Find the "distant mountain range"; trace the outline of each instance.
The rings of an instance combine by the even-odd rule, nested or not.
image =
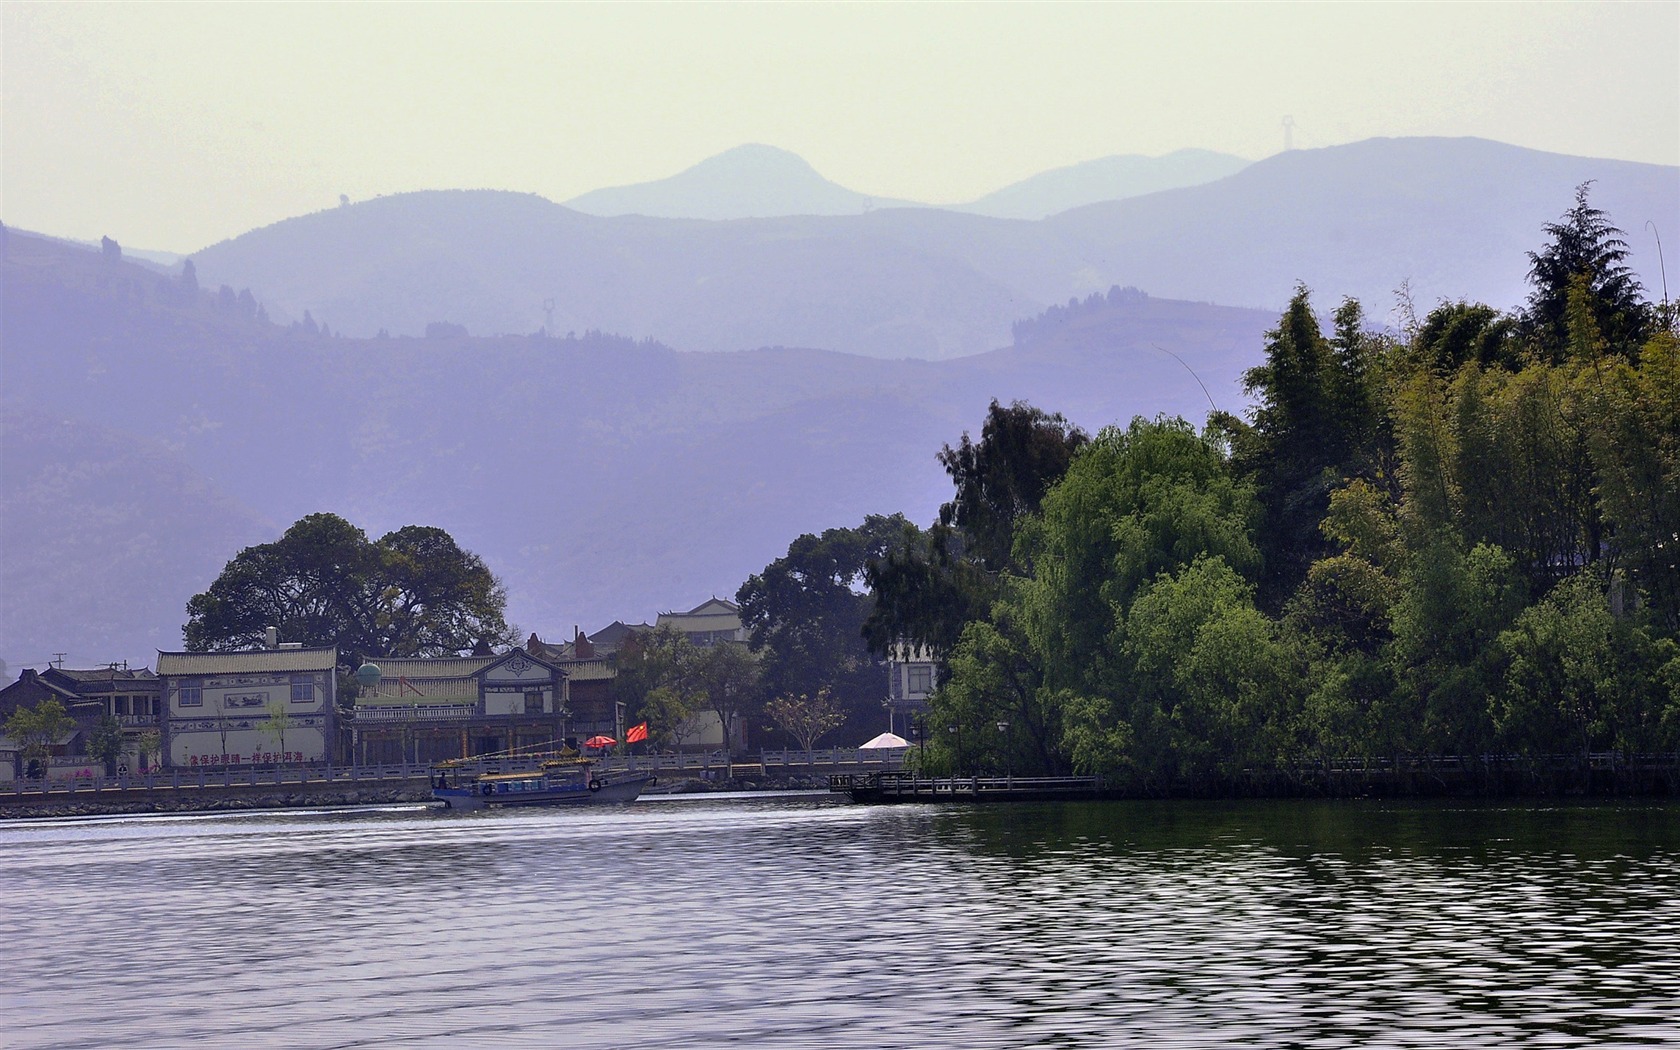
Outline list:
[[[1234,156],[1202,150],[1182,150],[1160,157],[1129,155],[1106,157],[1037,174],[967,204],[943,206],[865,195],[829,181],[796,154],[772,146],[751,144],[730,149],[663,180],[592,191],[563,202],[568,208],[598,217],[636,216],[717,220],[779,217],[860,215],[881,207],[946,207],[950,210],[1002,218],[1040,219],[1083,205],[1212,181],[1240,170],[1249,162]]]
[[[1031,222],[913,207],[880,208],[861,215],[808,215],[722,221],[586,215],[532,195],[487,191],[427,192],[388,197],[283,221],[196,253],[201,281],[251,287],[278,321],[310,315],[349,335],[418,334],[433,320],[461,324],[474,334],[609,331],[699,351],[800,345],[879,357],[950,358],[1007,344],[1011,322],[1051,305],[1115,286],[1137,286],[1157,296],[1278,309],[1302,281],[1328,305],[1353,295],[1379,320],[1388,316],[1404,283],[1420,310],[1442,299],[1470,298],[1508,309],[1525,297],[1526,253],[1543,245],[1542,226],[1569,208],[1576,184],[1595,179],[1593,200],[1629,233],[1634,267],[1649,288],[1661,282],[1657,256],[1643,226],[1680,230],[1680,168],[1563,156],[1473,139],[1388,139],[1275,155],[1215,181],[1089,205]]]
[[[261,322],[208,288],[194,295],[148,268],[13,231],[0,271],[4,328],[4,457],[0,461],[0,656],[15,670],[67,651],[73,663],[151,660],[151,648],[176,646],[186,604],[242,546],[275,538],[288,523],[317,510],[337,511],[376,534],[411,523],[443,526],[505,579],[517,624],[548,638],[730,594],[803,532],[859,523],[866,514],[902,511],[925,524],[950,488],[934,454],[980,424],[989,399],[1026,399],[1094,428],[1144,412],[1205,417],[1210,399],[1237,408],[1239,371],[1256,360],[1270,313],[1155,299],[1131,290],[1086,300],[1023,326],[1021,344],[953,361],[882,360],[805,348],[698,354],[596,333],[570,338],[326,338]]]
[[[652,182],[594,190],[566,201],[564,206],[583,213],[605,217],[627,215],[718,220],[806,215],[858,215],[880,206],[910,206],[911,202],[871,198],[827,180],[797,154],[768,145],[748,144],[721,153],[668,178]]]
[[[1205,150],[1184,149],[1158,157],[1135,155],[1110,156],[1044,172],[994,192],[953,210],[1001,218],[1042,219],[1085,205],[1140,196],[1165,190],[1205,184],[1234,174],[1251,163],[1239,157]]]

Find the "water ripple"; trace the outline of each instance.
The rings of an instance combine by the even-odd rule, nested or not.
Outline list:
[[[1680,809],[1653,806],[1465,807],[1292,803],[867,808],[804,797],[654,801],[610,812],[453,815],[415,809],[0,824],[0,932],[10,960],[0,1042],[20,1050],[246,1044],[255,1047],[563,1047],[678,1050],[719,1046],[867,1048],[1114,1047],[1391,1047],[1680,1045],[1680,898],[1676,894]]]

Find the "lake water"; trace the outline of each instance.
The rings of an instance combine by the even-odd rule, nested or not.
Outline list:
[[[1680,1045],[1680,807],[1633,803],[1572,806],[1289,802],[860,807],[818,795],[654,798],[624,809],[462,815],[403,809],[0,823],[0,1046],[22,1048],[227,1047],[909,1048],[1064,1047],[1408,1047]]]

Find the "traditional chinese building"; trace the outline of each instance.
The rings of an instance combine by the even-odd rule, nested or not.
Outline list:
[[[281,645],[275,648],[230,652],[159,652],[158,666],[164,709],[163,729],[166,764],[186,768],[329,762],[335,737],[337,649]]]
[[[723,642],[735,642],[744,644],[747,640],[747,633],[743,626],[738,604],[714,597],[686,612],[667,612],[658,614],[656,626],[661,627],[669,626],[683,633],[691,643],[702,648],[708,648]]]
[[[0,689],[0,723],[20,708],[32,708],[47,699],[56,699],[75,722],[75,728],[50,745],[45,767],[37,772],[53,777],[104,774],[103,763],[88,754],[95,729],[106,716],[113,717],[122,728],[125,748],[117,766],[138,770],[149,767],[155,756],[142,753],[141,741],[148,730],[161,730],[161,681],[152,671],[113,664],[91,669],[50,668],[41,672],[26,668],[17,681]],[[20,751],[16,743],[0,736],[0,779],[24,773]]]
[[[346,724],[348,757],[357,764],[437,761],[523,749],[555,750],[570,731],[566,672],[556,661],[535,656],[522,647],[508,652],[485,656],[429,658],[374,657],[367,664],[376,669],[357,672],[367,682],[356,695]]]

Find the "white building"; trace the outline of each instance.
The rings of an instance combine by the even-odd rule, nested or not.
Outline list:
[[[924,716],[930,707],[930,698],[937,687],[937,662],[929,649],[897,644],[888,655],[888,694],[885,704],[889,713],[889,731],[909,739],[916,720]]]
[[[234,652],[160,652],[156,671],[162,683],[164,745],[167,765],[189,768],[329,762],[335,733],[337,648],[284,647]]]

